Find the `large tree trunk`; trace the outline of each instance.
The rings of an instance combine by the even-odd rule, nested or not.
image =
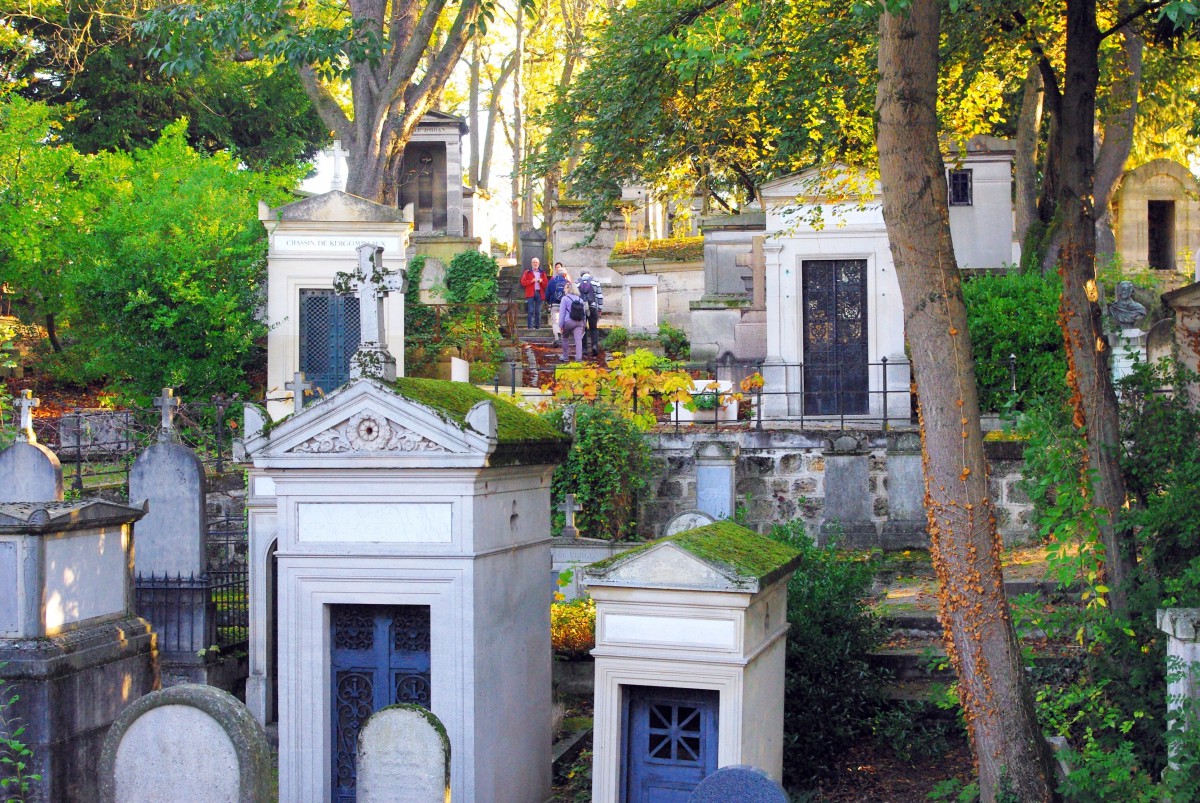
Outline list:
[[[1023,802],[1052,799],[1050,752],[1038,728],[1003,585],[993,504],[989,497],[971,342],[949,228],[944,169],[939,149],[936,110],[938,23],[937,0],[913,0],[907,16],[884,13],[880,25],[877,139],[884,213],[906,316],[906,327],[921,404],[926,501],[935,565],[941,585],[940,609],[959,683],[959,692],[978,765],[982,800],[991,803],[1002,791]]]
[[[1096,170],[1094,180],[1094,191],[1096,214],[1096,258],[1101,265],[1111,260],[1116,251],[1112,220],[1112,200],[1131,150],[1137,113],[1137,101],[1141,83],[1143,39],[1127,25],[1121,32],[1121,79],[1115,80],[1109,94],[1109,111],[1103,120],[1103,139],[1096,158]]]
[[[1038,144],[1042,119],[1043,97],[1043,84],[1040,69],[1036,63],[1031,63],[1023,86],[1022,103],[1018,121],[1014,160],[1015,208],[1015,235],[1017,242],[1024,244],[1030,227],[1037,219],[1037,166]]]
[[[480,100],[480,51],[478,38],[474,38],[472,45],[469,82],[469,137],[470,157],[468,173],[469,183],[472,189],[478,190],[479,183],[481,156],[480,151],[480,122],[479,118]]]
[[[520,248],[520,237],[522,217],[521,207],[523,198],[521,176],[523,116],[522,99],[524,30],[523,23],[523,10],[518,3],[515,25],[514,72],[513,107],[511,148],[512,152],[512,171],[511,175],[512,213],[511,219],[513,244],[520,265],[526,265],[525,257]]]
[[[1062,181],[1057,214],[1061,221],[1064,242],[1059,257],[1059,272],[1063,279],[1060,319],[1068,357],[1068,373],[1075,424],[1085,431],[1093,497],[1101,538],[1105,551],[1106,577],[1111,593],[1109,604],[1115,612],[1126,610],[1125,582],[1132,572],[1136,554],[1131,534],[1116,526],[1115,516],[1125,503],[1125,484],[1117,462],[1120,433],[1117,402],[1111,379],[1107,343],[1101,322],[1098,287],[1095,281],[1095,211],[1093,206],[1095,98],[1099,77],[1098,55],[1101,36],[1097,26],[1095,0],[1068,0],[1065,74],[1063,83],[1060,128],[1062,140]]]

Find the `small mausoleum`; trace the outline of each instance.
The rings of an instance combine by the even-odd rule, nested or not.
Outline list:
[[[1167,159],[1157,159],[1125,172],[1113,200],[1115,223],[1114,232],[1117,250],[1123,265],[1179,274],[1179,284],[1193,278],[1200,259],[1200,181],[1183,165]]]
[[[281,801],[353,801],[356,789],[355,752],[359,730],[374,711],[398,702],[428,707],[444,723],[452,749],[450,780],[454,801],[544,801],[550,787],[551,671],[549,604],[551,474],[570,446],[568,437],[539,418],[468,384],[405,377],[389,383],[363,378],[342,387],[249,439],[249,524],[252,606],[247,703],[264,723],[278,710]]]
[[[801,557],[794,548],[724,520],[645,544],[585,568],[583,581],[596,604],[593,800],[638,803],[684,800],[700,781],[721,766],[749,764],[781,779],[787,616],[787,584]]]
[[[360,294],[335,292],[336,274],[352,269],[361,259],[360,247],[373,246],[380,250],[381,268],[403,278],[406,252],[413,225],[410,213],[336,190],[275,208],[260,204],[259,217],[269,236],[266,323],[271,327],[268,336],[267,410],[276,419],[290,411],[292,391],[288,386],[297,371],[302,371],[317,393],[329,393],[350,378],[350,360],[360,344]],[[396,292],[380,323],[385,346],[404,343],[404,304]],[[403,348],[396,348],[399,374],[403,374]]]

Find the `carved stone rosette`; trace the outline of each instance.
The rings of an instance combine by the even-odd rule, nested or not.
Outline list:
[[[289,451],[293,453],[312,454],[325,454],[355,452],[446,452],[444,447],[372,411],[365,411],[303,442]]]

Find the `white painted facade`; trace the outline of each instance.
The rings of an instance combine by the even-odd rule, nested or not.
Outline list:
[[[426,605],[430,608],[432,709],[445,725],[452,746],[451,785],[454,800],[543,801],[548,793],[551,690],[549,518],[551,465],[490,465],[497,448],[495,418],[486,402],[476,406],[463,427],[371,380],[360,380],[343,387],[246,445],[254,462],[249,481],[251,580],[250,674],[246,701],[259,720],[266,722],[278,697],[281,801],[321,801],[330,799],[331,702],[329,605]],[[278,668],[271,667],[271,596],[278,596]],[[369,429],[382,434],[369,442],[356,442],[354,433]],[[279,572],[273,582],[269,569],[274,551]]]
[[[596,603],[595,683],[592,800],[609,802],[620,800],[624,686],[717,690],[719,695],[717,766],[751,764],[780,781],[782,772],[785,637],[788,628],[786,595],[791,569],[762,587],[699,559],[668,540],[599,571],[586,569],[584,583]]]
[[[302,290],[332,289],[336,273],[354,271],[358,261],[357,246],[367,243],[383,245],[384,266],[391,271],[403,271],[406,265],[405,254],[412,229],[411,214],[339,191],[334,191],[272,209],[260,203],[259,218],[268,232],[268,273],[265,321],[270,328],[267,338],[268,364],[266,408],[275,421],[292,411],[292,392],[284,386],[300,368],[300,298]],[[393,292],[384,303],[384,327],[399,374],[403,376],[404,311],[402,294]]]
[[[888,416],[908,418],[910,377],[904,350],[904,312],[882,209],[880,184],[859,176],[859,197],[826,198],[815,194],[824,174],[815,170],[770,181],[761,188],[766,214],[766,239],[764,244],[767,316],[767,354],[763,371],[768,391],[787,390],[788,395],[764,395],[764,413],[769,417],[799,416],[801,411],[802,365],[805,361],[802,280],[805,260],[861,260],[866,262],[866,338],[869,369],[869,418],[882,418],[886,385]],[[1000,268],[1020,257],[1013,239],[1013,216],[1010,185],[1012,152],[1002,140],[974,138],[959,163],[948,161],[948,169],[971,170],[972,205],[950,206],[951,233],[960,268]],[[880,362],[888,360],[886,374]]]

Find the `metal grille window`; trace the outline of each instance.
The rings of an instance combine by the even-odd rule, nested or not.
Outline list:
[[[969,206],[973,204],[973,171],[969,169],[958,169],[948,171],[948,205],[963,206]]]
[[[336,295],[332,289],[301,289],[299,323],[299,368],[314,385],[326,394],[348,381],[350,358],[358,348],[360,336],[359,323],[359,302],[357,297]]]

